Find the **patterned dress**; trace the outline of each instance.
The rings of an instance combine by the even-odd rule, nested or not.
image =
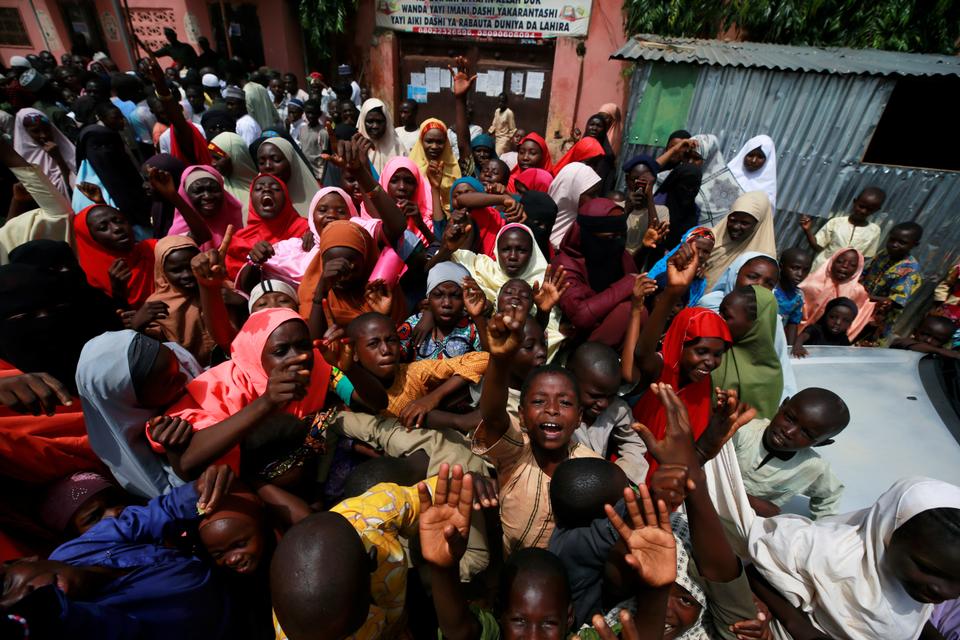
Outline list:
[[[878,318],[877,329],[874,339],[878,345],[885,346],[893,335],[893,329],[905,306],[922,285],[922,279],[919,262],[912,256],[897,260],[890,258],[885,249],[880,251],[865,270],[861,278],[861,283],[871,296],[890,299],[894,304],[886,313]]]

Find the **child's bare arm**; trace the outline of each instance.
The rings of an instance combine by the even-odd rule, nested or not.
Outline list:
[[[665,329],[670,311],[689,288],[696,277],[699,261],[698,252],[694,244],[685,244],[670,258],[667,268],[667,285],[663,292],[658,296],[652,313],[642,328],[634,353],[635,367],[639,369],[641,383],[650,383],[658,378],[662,364],[656,349],[659,340]]]
[[[795,344],[796,339],[798,334],[798,329],[799,325],[795,323],[788,323],[785,327],[785,334],[787,343],[791,345]]]
[[[220,247],[199,254],[191,259],[191,268],[199,285],[201,310],[205,325],[218,346],[226,352],[230,351],[230,346],[237,333],[237,328],[232,325],[221,290],[226,274],[224,259],[233,235],[234,230],[232,225],[228,225]]]
[[[796,640],[829,640],[829,636],[816,629],[803,612],[789,603],[779,592],[766,581],[755,567],[749,565],[746,570],[752,592],[768,606],[772,614],[784,627],[790,636]]]
[[[445,463],[440,466],[436,489],[432,499],[425,482],[418,483],[420,505],[419,530],[420,542],[423,559],[428,564],[434,604],[442,637],[452,640],[474,640],[480,637],[481,628],[475,616],[471,613],[466,599],[461,591],[458,570],[459,561],[465,553],[473,506],[473,480],[470,475],[465,476],[460,465],[454,465],[451,476],[449,465]]]
[[[807,356],[808,352],[804,346],[805,342],[810,339],[810,335],[806,329],[797,335],[793,342],[792,355],[798,358],[803,358]]]
[[[433,410],[428,413],[421,427],[432,429],[445,429],[449,428],[464,433],[468,433],[477,427],[481,419],[480,409],[475,409],[467,414],[459,414],[441,410]]]
[[[635,383],[642,375],[635,365],[635,350],[639,339],[644,310],[644,299],[656,291],[656,282],[644,274],[637,278],[634,284],[631,300],[631,313],[622,350],[621,373],[623,380],[627,383]]]
[[[487,324],[486,329],[490,355],[490,361],[486,372],[479,405],[486,443],[491,444],[499,440],[509,428],[510,422],[506,407],[508,396],[509,371],[514,355],[523,342],[523,319],[517,309],[507,309],[495,314]]]
[[[400,413],[399,419],[407,429],[419,428],[423,426],[424,421],[428,414],[438,407],[445,398],[467,386],[468,380],[458,375],[454,375],[443,383],[433,391],[409,403]]]
[[[277,516],[283,524],[290,527],[313,513],[309,505],[301,498],[279,487],[269,483],[261,486],[256,490],[258,496],[273,514]]]

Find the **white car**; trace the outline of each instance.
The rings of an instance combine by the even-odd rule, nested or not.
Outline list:
[[[898,479],[910,476],[926,476],[960,485],[960,362],[907,350],[849,347],[810,346],[808,358],[792,360],[799,388],[822,387],[837,393],[849,407],[852,421],[833,444],[816,449],[830,464],[845,486],[838,510],[843,513],[869,506]],[[806,500],[795,499],[785,506],[785,511],[808,514]]]

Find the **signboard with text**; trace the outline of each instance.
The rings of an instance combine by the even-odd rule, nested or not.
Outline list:
[[[521,38],[551,38],[561,36],[586,36],[592,0],[480,0],[466,1],[444,0],[377,0],[376,23],[378,27],[399,31],[454,36]]]

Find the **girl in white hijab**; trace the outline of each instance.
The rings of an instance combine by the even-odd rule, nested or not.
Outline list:
[[[562,168],[555,176],[548,189],[548,194],[557,205],[558,211],[550,238],[550,243],[555,249],[559,247],[568,230],[576,220],[583,196],[598,188],[601,182],[600,176],[591,168],[585,164],[577,162],[571,162]]]
[[[699,191],[695,201],[700,210],[700,222],[705,225],[712,226],[729,211],[734,201],[742,194],[743,190],[728,167],[722,153],[716,136],[712,134],[700,134],[692,137],[696,142],[696,146],[690,150],[690,162],[701,165],[702,178]]]
[[[847,514],[812,521],[797,515],[783,515],[768,519],[755,518],[747,536],[748,553],[758,571],[793,606],[804,612],[813,626],[833,638],[878,638],[912,640],[918,638],[936,603],[960,597],[960,563],[954,550],[960,540],[960,487],[929,478],[915,477],[898,481],[869,508]]]
[[[309,218],[311,214],[309,207],[311,200],[320,187],[310,167],[288,140],[278,137],[271,137],[263,141],[260,146],[257,159],[260,171],[264,173],[271,173],[285,182],[293,206],[302,217]],[[289,167],[289,175],[283,175],[287,172],[277,173],[271,172],[272,164],[264,163],[263,156],[269,156],[267,145],[272,145],[281,153]]]
[[[75,147],[69,140],[40,110],[25,107],[17,112],[14,125],[13,148],[28,162],[38,166],[60,192],[67,198],[71,197],[71,190],[76,178]],[[57,156],[47,151],[44,146],[51,141],[56,145]]]
[[[727,166],[744,192],[757,191],[762,191],[766,193],[770,201],[771,207],[776,208],[777,196],[777,174],[776,151],[773,140],[768,135],[758,135],[748,140],[733,159]]]
[[[256,82],[247,82],[243,88],[247,112],[258,123],[262,130],[272,129],[282,121],[267,88]]]
[[[363,103],[358,120],[358,129],[360,133],[371,141],[373,145],[368,154],[369,159],[376,171],[377,175],[383,172],[384,167],[390,159],[396,156],[406,156],[406,150],[403,144],[397,137],[390,112],[381,100],[374,98],[370,98]],[[382,126],[376,126],[379,122],[368,127],[367,120],[371,113],[382,116],[383,122]]]
[[[77,365],[76,380],[91,447],[106,465],[124,489],[142,497],[151,498],[167,493],[170,489],[183,483],[166,460],[152,450],[145,431],[147,421],[163,414],[164,409],[177,398],[186,384],[200,373],[201,369],[191,354],[175,343],[161,343],[141,333],[126,330],[117,332],[107,332],[90,340],[83,348]],[[160,407],[144,396],[144,389],[153,385],[150,397],[164,396]],[[174,380],[169,378],[169,360],[177,360],[180,369]],[[158,368],[162,370],[161,380],[156,380]]]

